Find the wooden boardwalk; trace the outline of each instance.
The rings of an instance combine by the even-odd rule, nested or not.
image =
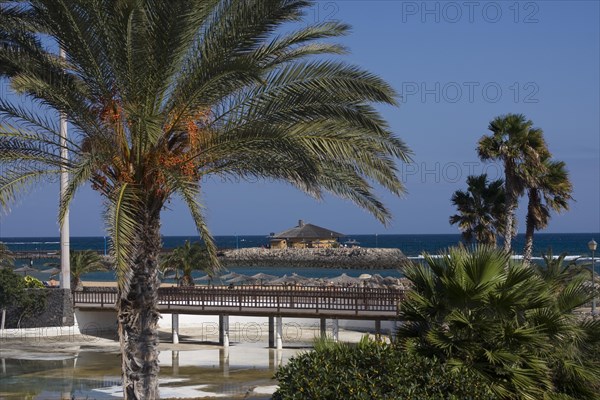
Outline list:
[[[201,286],[189,288],[181,287],[159,288],[159,310],[164,313],[211,315],[232,315],[249,316],[323,318],[378,320],[393,320],[397,318],[399,305],[405,295],[405,291],[383,288],[332,287],[272,286],[243,286],[230,288]],[[108,288],[94,288],[91,290],[74,292],[74,306],[83,310],[103,310],[114,309],[117,298],[116,290]]]

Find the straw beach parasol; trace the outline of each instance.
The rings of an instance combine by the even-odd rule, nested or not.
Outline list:
[[[213,278],[212,276],[208,275],[204,275],[204,276],[192,279],[195,281],[199,281],[208,282],[212,280]]]
[[[53,276],[58,274],[62,271],[58,268],[51,268],[49,269],[48,269],[40,271],[40,273],[47,274],[48,274],[51,276]]]
[[[305,282],[309,279],[308,278],[301,276],[297,274],[293,273],[290,277],[287,274],[280,278],[274,280],[269,283],[271,284],[277,285],[280,284],[296,284]]]
[[[223,281],[234,278],[241,275],[235,272],[230,272],[230,273],[223,275],[222,275],[218,278],[221,279]]]
[[[277,276],[272,275],[264,273],[258,273],[254,275],[251,277],[259,281],[260,281],[261,285],[265,283],[265,281],[271,281],[278,278]]]
[[[361,283],[361,280],[357,278],[351,277],[344,273],[341,275],[328,280],[329,282],[334,284],[337,285],[357,285]]]
[[[31,273],[36,273],[40,272],[40,271],[36,269],[29,266],[23,266],[25,267],[21,267],[14,270],[14,272],[21,273],[21,272],[25,275]]]
[[[232,284],[237,283],[251,282],[255,282],[257,280],[251,276],[246,275],[242,274],[236,274],[239,275],[235,277],[226,281],[226,283]]]

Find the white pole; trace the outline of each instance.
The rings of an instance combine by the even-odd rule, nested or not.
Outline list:
[[[283,346],[282,338],[283,334],[283,328],[282,317],[277,315],[276,320],[276,328],[275,341],[276,341],[275,345],[277,350],[281,350]]]
[[[60,256],[61,262],[60,285],[61,289],[71,289],[70,278],[70,235],[69,214],[69,210],[67,209],[60,227]],[[60,133],[61,157],[65,162],[68,158],[67,141],[67,120],[64,112],[59,112]],[[64,193],[66,192],[68,184],[68,173],[65,167],[61,167],[60,180],[60,190],[61,200]],[[66,55],[65,51],[60,47],[59,54],[60,58],[65,59]]]
[[[229,316],[227,315],[220,315],[219,318],[219,339],[220,345],[224,347],[225,348],[229,347],[230,342],[229,341]]]
[[[177,313],[173,313],[172,316],[172,340],[173,344],[179,344],[179,314]]]

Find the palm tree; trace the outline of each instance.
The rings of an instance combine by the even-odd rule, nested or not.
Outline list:
[[[454,193],[451,199],[453,204],[457,209],[458,213],[451,216],[449,221],[451,225],[457,224],[461,230],[463,239],[468,243],[474,240],[478,243],[483,244],[496,245],[496,234],[503,232],[505,201],[503,182],[501,179],[493,181],[488,183],[487,174],[476,176],[471,176],[467,177],[467,183],[468,187],[466,191],[458,190]]]
[[[191,243],[186,240],[183,246],[177,247],[167,256],[162,260],[160,269],[164,274],[168,271],[182,271],[182,275],[181,282],[182,286],[194,286],[192,275],[193,270],[201,270],[211,274],[214,269],[208,256],[206,247],[197,242]]]
[[[70,271],[72,286],[72,290],[81,290],[83,287],[81,280],[82,275],[92,272],[103,271],[108,271],[100,255],[96,252],[92,250],[75,251],[71,249],[70,254]],[[44,265],[51,267],[60,268],[60,263],[53,262],[51,263],[47,263]]]
[[[479,141],[477,150],[481,161],[496,160],[501,161],[504,165],[506,202],[504,230],[504,251],[511,252],[511,243],[516,231],[515,214],[518,204],[518,198],[523,194],[526,187],[531,181],[532,172],[539,172],[543,167],[541,160],[548,152],[543,136],[543,130],[533,127],[532,121],[528,120],[521,114],[508,114],[497,117],[491,121],[488,127],[492,134],[488,136],[484,135]]]
[[[544,168],[540,169],[540,174],[536,176],[534,182],[528,189],[528,210],[526,218],[526,239],[523,256],[524,256],[524,262],[528,264],[531,260],[533,248],[533,241],[534,231],[544,229],[549,223],[551,211],[559,212],[569,209],[569,200],[573,199],[571,195],[573,188],[568,175],[564,162],[550,160],[549,157],[543,160]]]
[[[544,280],[535,270],[520,263],[511,262],[509,253],[489,246],[478,246],[472,252],[462,247],[452,249],[439,257],[425,256],[426,265],[408,264],[404,270],[405,276],[411,281],[413,289],[401,305],[400,319],[404,323],[398,332],[399,344],[409,350],[427,357],[436,357],[457,368],[463,368],[485,380],[496,394],[507,399],[537,399],[548,398],[575,399],[595,399],[600,382],[598,375],[600,371],[589,346],[599,343],[600,321],[582,321],[572,311],[589,301],[590,295],[582,279],[575,279],[562,286],[557,285],[553,279]]]
[[[122,355],[124,398],[158,398],[158,313],[157,300],[161,210],[174,194],[184,199],[211,258],[217,263],[215,247],[202,213],[199,200],[201,179],[213,175],[234,178],[266,178],[285,182],[319,199],[326,192],[351,200],[386,224],[391,214],[374,193],[373,183],[401,196],[405,190],[398,176],[396,160],[410,161],[410,150],[393,134],[373,103],[396,105],[396,92],[380,78],[360,68],[320,56],[345,53],[343,46],[319,41],[347,34],[350,27],[340,22],[327,22],[291,27],[285,23],[301,20],[310,0],[208,0],[192,2],[185,0],[98,0],[90,3],[79,0],[26,0],[0,4],[0,73],[10,78],[12,88],[36,101],[43,108],[64,113],[73,133],[68,142],[69,160],[61,157],[57,126],[48,118],[0,100],[0,166],[0,205],[6,207],[26,189],[65,168],[70,175],[68,189],[61,200],[60,222],[77,190],[87,181],[104,199],[106,220],[111,239],[119,292],[117,306]],[[53,40],[67,55],[62,60],[46,41]]]

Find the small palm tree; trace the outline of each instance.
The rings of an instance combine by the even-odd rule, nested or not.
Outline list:
[[[487,128],[493,133],[489,135],[484,135],[479,141],[477,150],[481,161],[497,160],[503,162],[506,200],[504,231],[504,250],[510,252],[513,238],[516,232],[515,214],[518,204],[518,200],[531,180],[531,174],[543,170],[542,158],[548,153],[542,130],[533,127],[533,123],[521,114],[508,114],[494,118]]]
[[[546,228],[549,222],[551,211],[559,212],[569,210],[569,201],[573,199],[571,195],[573,190],[564,162],[554,161],[547,157],[542,161],[544,166],[534,178],[534,182],[528,189],[528,204],[526,220],[526,240],[523,254],[524,262],[528,264],[530,262],[533,250],[533,239],[535,231]]]
[[[536,271],[543,280],[550,284],[557,284],[562,288],[575,279],[585,279],[590,272],[583,265],[577,264],[577,259],[573,259],[565,262],[568,253],[562,253],[556,257],[554,257],[552,250],[548,249],[546,253],[541,255],[543,263],[534,263],[533,266]]]
[[[70,265],[71,285],[74,290],[81,290],[83,287],[81,279],[83,275],[91,272],[104,271],[108,270],[103,261],[101,256],[96,252],[92,250],[75,251],[71,250],[70,253]],[[55,263],[46,263],[45,265],[56,268],[60,268],[60,263],[53,262]]]
[[[167,256],[161,261],[161,270],[164,274],[169,271],[182,271],[181,286],[194,286],[194,282],[192,276],[192,271],[197,270],[205,271],[210,274],[214,269],[206,247],[197,242],[191,243],[186,240],[184,245],[176,248]]]
[[[503,181],[500,179],[488,183],[486,174],[478,176],[468,176],[467,181],[468,187],[466,191],[459,190],[454,193],[451,200],[453,204],[457,209],[458,213],[450,217],[450,224],[457,224],[461,230],[463,239],[469,244],[474,240],[478,243],[483,244],[496,245],[496,234],[503,232],[504,219],[503,215],[505,208],[505,198],[503,186]]]
[[[457,367],[466,369],[486,380],[495,393],[506,399],[537,399],[550,398],[573,399],[596,399],[600,371],[589,346],[599,343],[599,321],[582,321],[572,312],[589,300],[590,294],[581,280],[574,280],[563,286],[556,285],[553,279],[545,280],[533,269],[519,263],[511,262],[509,253],[489,246],[479,246],[470,251],[463,247],[451,249],[439,257],[424,255],[427,265],[411,264],[404,269],[405,276],[411,281],[413,289],[401,305],[400,319],[405,323],[398,331],[399,343],[405,348],[425,356],[435,356]]]

